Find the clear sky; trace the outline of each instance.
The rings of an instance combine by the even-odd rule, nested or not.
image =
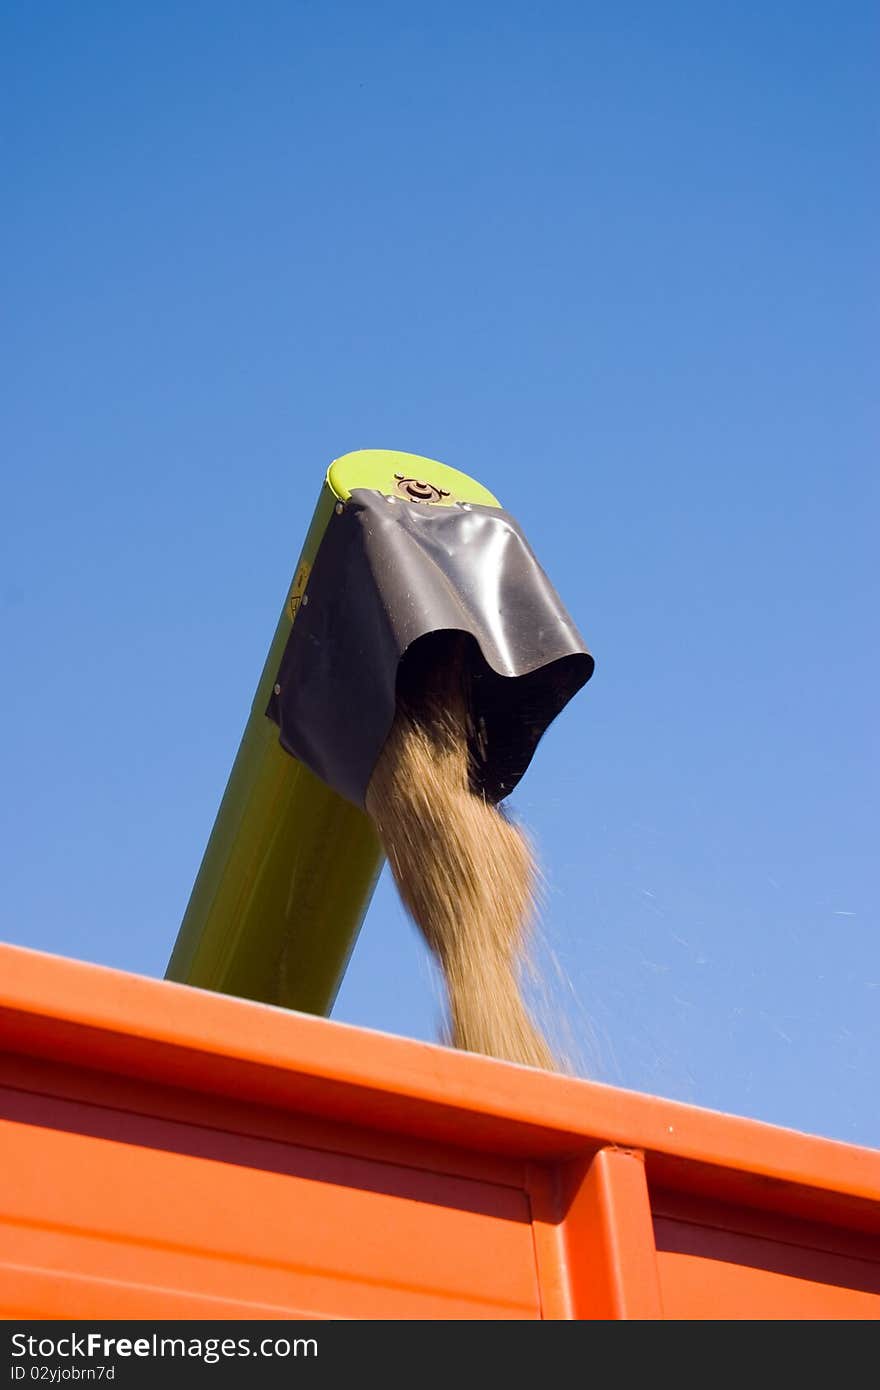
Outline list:
[[[159,977],[164,972],[326,466],[360,447],[396,448],[436,457],[484,481],[518,519],[597,658],[596,674],[548,733],[510,808],[534,837],[547,881],[542,954],[553,1026],[595,1080],[880,1147],[880,952],[877,873],[878,11],[873,3],[611,3],[357,4],[294,0],[65,4],[10,1],[2,17],[3,215],[0,826],[3,938],[20,944]],[[438,981],[385,873],[333,1013],[338,1019],[428,1041],[439,1036]]]

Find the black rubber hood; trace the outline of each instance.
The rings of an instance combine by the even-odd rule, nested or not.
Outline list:
[[[448,654],[450,634],[464,634],[474,731],[471,757],[473,785],[495,804],[506,798],[522,777],[546,728],[593,673],[594,660],[516,521],[502,509],[473,504],[437,507],[387,498],[379,492],[359,488],[327,525],[284,653],[267,714],[278,726],[281,745],[348,800],[362,807],[372,772],[392,724],[399,695]]]

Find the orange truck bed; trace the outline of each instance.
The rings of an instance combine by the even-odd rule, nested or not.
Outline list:
[[[0,1312],[5,1319],[876,1319],[880,1314],[880,1153],[591,1082],[561,1077],[202,991],[4,945],[0,949],[0,1156]]]

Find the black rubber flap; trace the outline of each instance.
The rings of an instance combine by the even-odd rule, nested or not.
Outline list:
[[[300,606],[276,678],[281,692],[272,696],[266,713],[279,727],[281,745],[347,799],[362,807],[372,772],[394,718],[398,695],[414,680],[424,683],[432,665],[448,656],[450,634],[464,634],[474,732],[471,751],[474,786],[495,803],[507,796],[525,773],[540,738],[563,707],[593,674],[593,659],[514,518],[500,509],[476,505],[440,507],[388,500],[378,491],[359,489],[327,525],[307,586],[308,603]]]

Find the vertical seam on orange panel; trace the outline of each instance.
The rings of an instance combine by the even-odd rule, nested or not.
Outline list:
[[[565,1260],[559,1209],[558,1172],[555,1164],[529,1163],[525,1167],[525,1192],[529,1209],[540,1319],[545,1320],[571,1320],[573,1316],[568,1268]]]

